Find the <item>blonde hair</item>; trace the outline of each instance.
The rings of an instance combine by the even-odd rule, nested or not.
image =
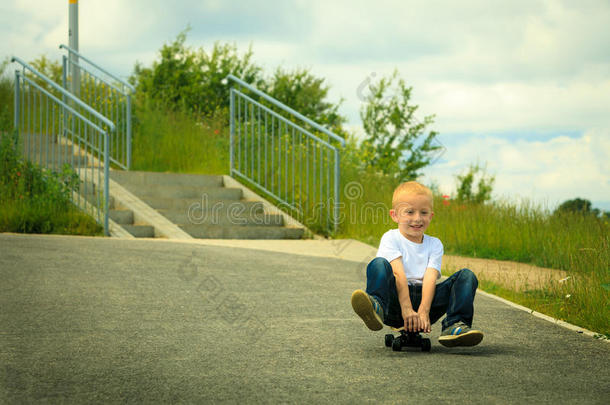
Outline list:
[[[409,182],[404,182],[397,186],[393,194],[392,203],[392,207],[395,208],[397,202],[401,195],[405,194],[418,195],[424,195],[429,197],[431,206],[433,206],[433,195],[431,190],[427,187],[415,181],[407,181]]]

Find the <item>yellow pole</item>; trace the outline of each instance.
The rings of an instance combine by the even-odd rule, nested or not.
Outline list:
[[[78,26],[78,0],[69,0],[69,47],[78,52],[79,51]],[[78,56],[69,53],[70,62],[69,65],[69,70],[71,73],[71,93],[79,97],[80,83],[80,76],[78,67]]]

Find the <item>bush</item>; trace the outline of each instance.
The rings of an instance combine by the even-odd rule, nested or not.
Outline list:
[[[228,108],[230,87],[223,83],[228,74],[233,74],[243,80],[256,86],[262,86],[261,68],[251,63],[252,53],[251,48],[240,58],[234,45],[216,43],[210,54],[206,53],[203,48],[193,50],[185,45],[186,37],[186,31],[182,31],[171,44],[165,44],[160,51],[160,60],[153,62],[152,67],[147,68],[137,64],[130,80],[136,87],[138,96],[151,99],[168,107],[173,110],[184,110],[208,116],[216,114],[221,110]]]
[[[55,172],[38,167],[30,162],[21,160],[18,153],[17,136],[5,134],[0,136],[0,231],[5,232],[81,234],[88,235],[98,235],[102,234],[102,228],[91,218],[80,212],[70,201],[71,192],[77,189],[78,178],[75,172],[68,166],[64,167],[61,172]]]
[[[13,127],[14,89],[14,83],[11,77],[6,73],[6,69],[9,63],[9,59],[6,59],[0,63],[0,134],[12,131]]]
[[[558,215],[568,213],[573,213],[585,215],[592,215],[596,217],[600,216],[600,214],[607,217],[609,213],[604,213],[596,208],[592,208],[592,202],[586,199],[576,198],[574,199],[565,201],[561,204],[558,207],[554,212],[555,215]]]
[[[288,71],[278,68],[269,79],[264,79],[262,68],[252,62],[253,53],[251,48],[240,56],[235,45],[216,43],[209,54],[203,48],[193,49],[185,45],[187,31],[182,31],[171,44],[165,44],[160,51],[160,59],[154,62],[150,68],[137,64],[130,79],[137,89],[138,102],[142,104],[151,102],[170,110],[193,114],[201,119],[226,116],[229,107],[231,83],[226,83],[225,78],[231,74],[252,85],[314,121],[344,136],[342,125],[347,120],[337,112],[340,104],[327,101],[329,87],[324,85],[324,79],[315,77],[306,69],[299,69]]]
[[[329,86],[324,85],[325,80],[314,76],[306,69],[296,69],[293,71],[288,71],[278,68],[267,82],[264,89],[271,96],[315,122],[325,126],[337,134],[345,138],[347,134],[343,130],[342,125],[347,121],[345,117],[341,116],[338,111],[341,102],[336,104],[326,101],[329,89]]]

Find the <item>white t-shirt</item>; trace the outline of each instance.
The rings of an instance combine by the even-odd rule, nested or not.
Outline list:
[[[441,264],[443,252],[443,246],[441,241],[437,238],[430,236],[424,234],[422,244],[415,243],[409,240],[400,233],[399,229],[392,229],[382,236],[377,254],[377,257],[385,258],[389,262],[397,258],[402,256],[402,260],[405,271],[405,274],[409,284],[421,286],[426,269],[430,267],[438,270],[440,276],[441,271]]]

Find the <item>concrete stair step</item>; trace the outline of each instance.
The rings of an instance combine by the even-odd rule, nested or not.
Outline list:
[[[97,193],[93,192],[89,192],[87,193],[81,193],[82,196],[90,203],[94,205],[98,204],[97,203]],[[116,207],[116,205],[115,200],[113,196],[109,196],[109,209],[116,209],[121,207]],[[100,198],[100,202],[104,199]]]
[[[256,213],[257,212],[263,212],[263,203],[256,201],[215,200],[207,200],[199,198],[186,198],[182,199],[150,197],[143,197],[140,199],[153,208],[159,210],[174,210],[187,212],[188,211],[197,216],[201,216],[205,211],[212,210],[219,213],[224,213],[230,210],[236,215],[242,212]]]
[[[242,197],[242,190],[237,188],[211,187],[184,185],[152,184],[126,183],[124,186],[127,190],[140,197],[171,198],[179,199],[188,198],[193,198],[200,199],[206,198],[209,200],[240,200]]]
[[[88,158],[83,156],[75,155],[71,156],[45,155],[35,154],[30,155],[27,159],[42,166],[51,168],[56,169],[61,169],[66,164],[75,167],[86,167],[88,164]]]
[[[122,185],[133,185],[137,184],[144,185],[148,185],[155,184],[160,185],[204,187],[222,187],[223,183],[222,176],[218,175],[184,174],[139,171],[135,172],[131,171],[123,171],[113,170],[110,177]]]
[[[187,210],[160,210],[157,211],[175,224],[182,225],[196,225],[200,224],[217,225],[264,226],[283,226],[284,224],[282,215],[276,214],[268,214],[261,211],[251,214],[247,212],[239,214],[230,212],[230,210],[223,213],[211,210],[203,211],[192,211],[190,215]]]
[[[24,155],[41,154],[45,155],[70,156],[76,154],[74,148],[70,146],[54,144],[52,145],[45,145],[41,146],[35,145],[24,145],[22,148],[22,154]]]
[[[304,235],[304,229],[296,227],[285,227],[283,215],[265,213],[263,201],[243,200],[243,191],[240,187],[228,188],[224,187],[223,177],[215,175],[197,175],[151,172],[132,172],[111,170],[110,178],[116,182],[191,236],[197,238],[232,239],[301,239]],[[126,223],[133,219],[128,213],[120,212],[120,203],[111,214],[114,220],[135,236],[154,237],[155,230],[141,231]]]
[[[134,216],[133,211],[129,210],[121,210],[111,209],[109,212],[109,217],[115,222],[122,225],[132,225],[134,222]]]
[[[300,228],[291,228],[275,226],[245,226],[233,225],[229,226],[215,225],[181,225],[180,227],[194,238],[209,239],[302,239],[304,230]]]
[[[121,227],[137,238],[154,238],[154,227],[146,225],[132,225],[122,224]]]
[[[57,148],[57,147],[61,146],[62,148],[68,146],[64,140],[55,139],[54,137],[50,137],[45,135],[37,135],[35,134],[31,136],[21,136],[20,145],[26,148],[30,146],[36,147],[41,145],[44,146],[50,145],[49,146]]]

